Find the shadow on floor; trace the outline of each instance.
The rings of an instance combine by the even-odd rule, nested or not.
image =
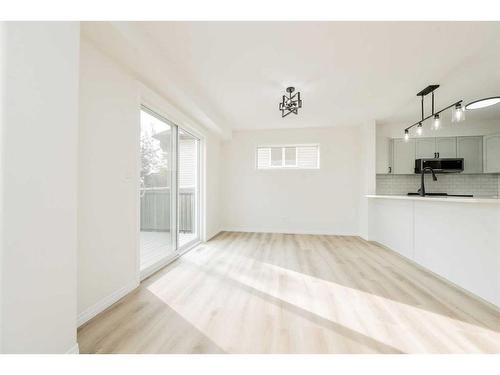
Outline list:
[[[372,352],[397,354],[404,353],[400,350],[375,339],[337,323],[329,320],[286,301],[256,289],[231,278],[226,277],[212,270],[202,267],[197,264],[188,261],[184,261],[183,266],[196,267],[199,271],[211,276],[222,280],[227,284],[240,289],[247,293],[286,310],[291,313],[332,332],[341,337],[347,340],[353,341],[360,345],[369,348]]]
[[[194,354],[223,354],[224,352],[220,347],[147,289],[141,287],[136,290],[78,329],[77,340],[82,354],[107,353]]]
[[[500,332],[500,316],[494,308],[468,295],[462,291],[436,277],[431,273],[418,268],[403,258],[390,251],[353,236],[303,235],[267,233],[233,232],[222,232],[208,243],[214,250],[215,255],[219,251],[230,255],[233,251],[231,244],[237,244],[239,255],[259,262],[266,263],[288,270],[372,294],[470,324],[490,330]],[[464,305],[480,306],[473,311],[463,310]],[[442,290],[446,293],[435,293],[430,290]],[[411,275],[418,275],[418,280]]]

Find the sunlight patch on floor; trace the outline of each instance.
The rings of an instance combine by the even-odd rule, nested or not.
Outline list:
[[[227,333],[240,334],[242,345],[251,340],[252,332],[246,331],[245,320],[252,320],[251,324],[268,324],[271,332],[277,331],[275,325],[286,327],[293,332],[293,319],[307,319],[296,314],[283,304],[288,304],[310,314],[311,326],[317,326],[313,317],[325,319],[381,343],[405,352],[438,352],[442,349],[436,345],[424,347],[412,338],[417,334],[420,342],[425,342],[427,336],[433,336],[433,342],[445,342],[448,348],[453,345],[456,352],[470,352],[476,350],[465,345],[464,335],[483,336],[492,342],[500,342],[500,333],[391,299],[274,265],[254,260],[235,263],[246,266],[233,267],[233,261],[242,256],[234,254],[224,258],[212,259],[206,262],[183,259],[183,267],[194,266],[200,268],[200,277],[211,276],[197,290],[183,289],[183,269],[179,267],[167,273],[150,285],[148,289],[223,349],[230,351],[235,349],[227,346],[228,339],[221,335],[220,325],[227,325]],[[218,308],[209,312],[203,307],[210,305]],[[268,316],[278,316],[290,322],[270,318]],[[420,327],[411,326],[416,321],[420,322]],[[206,296],[211,296],[211,301],[206,301]],[[320,327],[328,335],[328,330]]]

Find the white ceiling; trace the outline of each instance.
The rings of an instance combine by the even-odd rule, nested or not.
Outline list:
[[[157,53],[167,76],[175,72],[176,81],[183,91],[194,98],[207,117],[216,122],[225,122],[224,126],[237,129],[345,126],[358,125],[367,120],[375,120],[379,123],[414,123],[420,115],[420,103],[415,94],[429,84],[441,84],[435,96],[437,108],[459,99],[467,101],[480,97],[500,95],[500,22],[213,22],[140,22],[132,24],[134,28],[146,36]],[[291,85],[301,91],[303,107],[298,116],[281,117],[277,107],[285,88]]]

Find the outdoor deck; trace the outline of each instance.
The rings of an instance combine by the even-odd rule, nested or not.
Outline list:
[[[171,241],[170,232],[146,231],[140,231],[140,268],[141,270],[145,269],[159,261],[163,257],[166,255],[173,254],[171,247]],[[179,247],[180,247],[194,239],[197,236],[193,233],[179,233]]]

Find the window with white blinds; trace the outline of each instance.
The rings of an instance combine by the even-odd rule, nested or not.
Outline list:
[[[257,169],[294,169],[319,169],[319,145],[286,145],[284,146],[257,146],[256,163]]]

